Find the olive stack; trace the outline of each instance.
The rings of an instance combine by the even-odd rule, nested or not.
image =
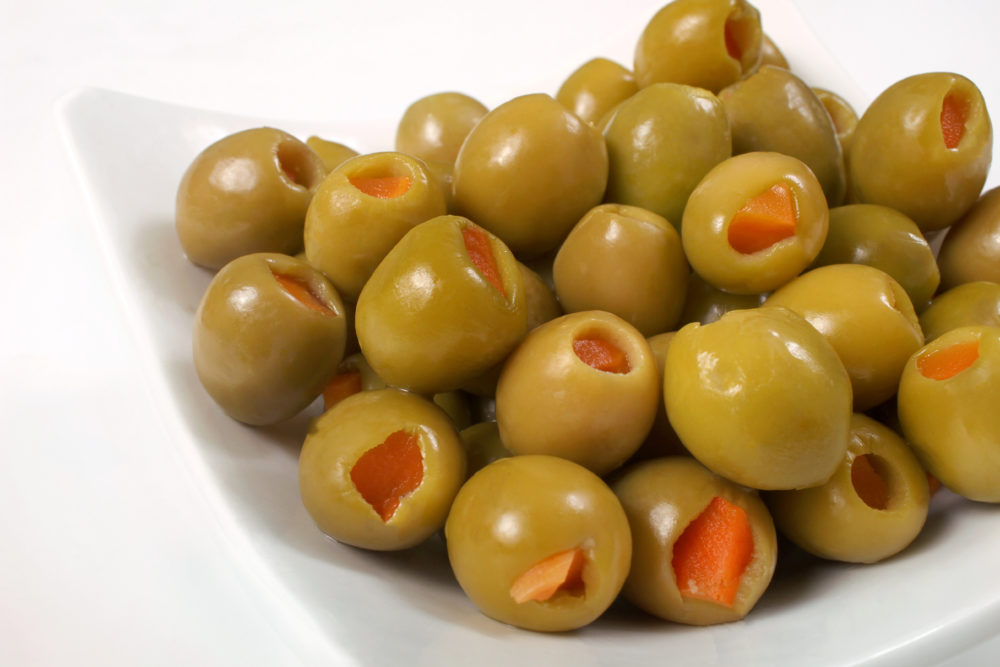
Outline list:
[[[889,86],[859,117],[844,98],[800,80],[762,29],[759,11],[744,0],[675,0],[654,15],[637,41],[633,69],[596,57],[571,74],[555,95],[527,94],[489,109],[463,93],[437,93],[412,103],[397,126],[396,151],[362,155],[334,141],[257,127],[226,137],[201,152],[180,181],[176,222],[180,244],[192,263],[218,270],[195,316],[193,363],[208,394],[231,418],[256,426],[287,420],[323,397],[325,409],[304,435],[298,478],[305,507],[323,532],[346,544],[377,551],[410,548],[443,530],[451,567],[460,586],[483,613],[507,624],[540,631],[571,630],[595,621],[619,595],[662,619],[701,626],[743,619],[767,590],[777,563],[778,535],[820,558],[859,563],[881,561],[908,547],[923,527],[937,485],[975,502],[1000,503],[1000,418],[994,406],[1000,381],[1000,193],[982,193],[992,155],[992,128],[982,95],[970,80],[952,73],[920,73]],[[947,229],[937,256],[928,242]]]

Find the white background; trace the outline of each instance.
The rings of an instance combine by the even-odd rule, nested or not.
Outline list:
[[[608,52],[605,45],[631,43],[662,2],[532,2],[521,0],[482,4],[443,0],[416,2],[236,2],[96,0],[87,3],[0,0],[0,203],[0,240],[6,273],[0,283],[0,444],[0,530],[0,664],[296,664],[299,654],[260,612],[258,584],[234,570],[199,489],[166,442],[160,414],[138,369],[136,351],[54,123],[53,106],[59,98],[83,86],[97,86],[203,108],[277,119],[318,120],[386,119],[389,127],[411,101],[436,90],[461,89],[492,107],[519,92],[554,92],[567,73],[592,56],[605,55],[630,66],[631,48]],[[1000,75],[996,70],[1000,13],[993,2],[888,2],[799,0],[799,11],[869,99],[897,79],[920,71],[951,70],[967,75],[980,86],[995,117],[1000,106]],[[997,663],[1000,641],[994,639],[957,655],[950,665]]]

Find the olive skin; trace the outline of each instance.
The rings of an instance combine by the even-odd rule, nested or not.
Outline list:
[[[545,454],[567,458],[601,475],[619,466],[635,452],[645,439],[652,425],[660,395],[658,370],[648,344],[640,332],[619,317],[602,311],[585,311],[565,315],[540,326],[527,335],[505,362],[496,390],[496,415],[502,441],[514,455]],[[610,372],[591,367],[575,353],[574,345],[578,340],[593,337],[609,342],[625,354],[629,367],[626,373]]]
[[[707,282],[719,289],[739,294],[757,294],[771,291],[795,277],[813,261],[825,242],[828,229],[829,210],[821,186],[807,165],[795,158],[771,152],[756,152],[735,156],[714,167],[702,180],[692,193],[684,212],[681,233],[685,253],[693,269]],[[753,198],[779,183],[788,184],[794,200],[797,221],[793,235],[756,252],[744,254],[732,247],[728,236],[729,226],[735,214]]]
[[[607,149],[599,132],[547,95],[533,94],[515,98],[490,111],[468,135],[456,159],[453,180],[455,206],[460,213],[498,236],[519,256],[537,256],[556,248],[583,214],[601,201],[608,179]]]
[[[835,130],[838,141],[845,156],[853,141],[853,135],[859,119],[857,112],[843,97],[829,90],[813,87],[813,91],[829,114]]]
[[[512,456],[511,452],[505,447],[500,437],[496,421],[484,421],[472,424],[461,430],[459,434],[467,455],[467,478],[471,476],[487,465],[497,460]]]
[[[322,391],[343,358],[346,330],[343,305],[337,292],[322,274],[306,263],[289,256],[272,253],[256,253],[233,260],[213,277],[196,311],[193,338],[193,361],[199,380],[218,405],[232,418],[251,425],[271,424],[292,417],[310,404]],[[308,307],[278,283],[277,274],[292,279],[302,285],[325,308],[324,312]]]
[[[632,462],[665,456],[676,455],[686,455],[687,451],[680,440],[670,423],[667,415],[664,400],[659,400],[654,422],[646,439],[630,460]],[[655,361],[660,379],[660,386],[663,387],[663,375],[667,351],[676,331],[658,334],[647,339]]]
[[[258,252],[271,252],[293,255],[301,250],[305,213],[315,192],[326,173],[322,161],[309,147],[291,135],[278,129],[264,127],[247,130],[230,135],[209,146],[198,155],[184,173],[177,191],[175,226],[181,245],[190,262],[212,269],[218,269],[237,257]]]
[[[761,58],[760,67],[768,65],[782,68],[787,70],[791,69],[787,60],[779,48],[771,38],[763,32],[761,44]]]
[[[925,232],[946,228],[960,218],[976,201],[984,184],[992,157],[992,125],[979,89],[967,78],[951,73],[927,73],[909,77],[892,85],[874,100],[859,120],[848,156],[849,180],[856,202],[879,204],[895,208],[910,217]],[[947,148],[941,120],[943,105],[950,94],[967,106],[963,136],[955,148]]]
[[[582,65],[565,80],[557,92],[555,99],[589,125],[595,125],[611,108],[635,94],[638,90],[633,73],[618,63],[605,58],[595,58]]]
[[[941,287],[946,290],[964,283],[979,281],[1000,282],[1000,187],[996,187],[983,194],[969,211],[949,229],[941,244],[938,259],[941,275]]]
[[[931,304],[920,316],[920,323],[924,333],[926,342],[930,342],[951,330],[959,327],[979,325],[988,326],[1000,326],[1000,284],[987,281],[978,281],[960,285],[938,295]]]
[[[807,84],[786,69],[764,66],[747,78],[731,85],[718,93],[731,125],[734,154],[762,151],[771,151],[795,157],[807,164],[821,184],[829,206],[837,206],[843,201],[846,187],[843,156],[832,119],[821,101]]]
[[[684,256],[679,234],[665,218],[642,208],[606,203],[592,209],[576,224],[556,254],[553,271],[559,302],[566,311],[603,310],[622,317],[646,336],[664,332],[675,326],[682,310],[690,269]]]
[[[853,204],[830,209],[828,234],[823,247],[813,263],[813,267],[845,263],[862,264],[878,268],[892,276],[906,291],[915,309],[920,312],[926,308],[940,283],[940,273],[931,247],[915,223],[905,215],[889,207],[869,204]]]
[[[390,385],[428,394],[456,389],[502,360],[526,333],[526,310],[523,280],[515,259],[501,240],[486,232],[490,249],[495,259],[505,293],[501,293],[474,265],[463,239],[463,228],[481,229],[468,220],[457,216],[440,216],[418,225],[404,235],[378,266],[361,292],[356,310],[356,328],[361,349],[372,368]]]
[[[796,312],[810,322],[833,346],[851,378],[855,411],[864,411],[894,396],[904,366],[911,355],[923,345],[924,339],[916,313],[907,295],[898,282],[881,270],[858,264],[837,264],[818,268],[801,275],[774,292],[765,303],[765,307],[782,306]]]
[[[395,140],[395,150],[413,155],[427,162],[437,162],[453,165],[462,143],[470,131],[488,111],[484,105],[470,96],[456,92],[443,92],[426,96],[414,102],[406,109],[398,125]]]
[[[824,483],[833,473],[844,455],[851,414],[851,380],[831,344],[801,316],[781,307],[731,311],[717,321],[708,325],[688,324],[675,335],[668,349],[664,373],[664,399],[669,420],[688,451],[709,469],[741,485],[759,489],[803,488]]]
[[[1000,417],[996,409],[996,389],[1000,380],[1000,327],[971,326],[953,329],[922,348],[911,357],[902,374],[897,400],[899,417],[904,436],[928,471],[955,493],[972,500],[995,503],[1000,502]],[[978,356],[972,364],[949,378],[940,380],[924,376],[920,369],[921,360],[942,349],[971,341],[978,341]]]
[[[501,622],[530,630],[556,632],[581,628],[598,618],[616,598],[628,574],[632,545],[628,521],[617,498],[600,478],[572,461],[550,456],[527,455],[501,459],[484,467],[467,481],[455,499],[445,527],[449,560],[458,583],[482,613]],[[509,588],[522,574],[547,557],[574,548],[582,548],[586,559],[582,569],[583,593],[559,592],[546,601],[514,602]]]
[[[707,324],[716,321],[727,312],[734,310],[755,308],[763,304],[768,294],[735,294],[720,290],[708,283],[695,273],[691,273],[688,280],[688,287],[678,327],[693,322]]]
[[[757,494],[716,475],[690,457],[665,457],[630,466],[613,482],[612,489],[621,502],[629,521],[633,539],[633,553],[629,576],[622,591],[625,598],[647,612],[669,621],[701,626],[736,621],[746,616],[766,590],[773,576],[777,559],[777,540],[774,524],[766,507]],[[753,540],[753,556],[742,576],[732,608],[711,601],[682,597],[672,565],[674,544],[690,523],[698,517],[716,496],[745,510],[750,523]]]
[[[419,544],[443,527],[452,502],[465,478],[466,456],[454,426],[445,413],[424,398],[396,389],[384,389],[357,393],[343,400],[312,423],[303,445],[299,460],[299,481],[302,500],[309,514],[324,533],[343,543],[371,550],[399,550]],[[417,488],[402,496],[393,514],[385,521],[357,488],[351,474],[359,459],[369,451],[385,442],[388,436],[400,430],[417,436],[423,470]]]
[[[760,66],[762,37],[759,11],[744,0],[674,0],[658,11],[643,30],[636,47],[634,70],[640,89],[658,82],[682,83],[716,92],[754,71]]]
[[[799,547],[821,558],[856,563],[873,563],[892,556],[906,548],[921,532],[927,516],[930,496],[926,473],[917,458],[900,436],[891,429],[862,414],[854,414],[846,454],[834,475],[823,485],[801,490],[769,492],[765,499],[779,531]],[[868,505],[852,481],[852,468],[857,457],[867,456],[887,485],[887,505],[881,509]]]
[[[345,161],[324,179],[307,211],[304,231],[305,253],[310,263],[325,273],[346,299],[352,302],[357,300],[362,288],[378,264],[406,232],[424,221],[445,214],[446,204],[444,194],[424,163],[414,157],[400,153],[385,152],[359,156]],[[367,193],[355,185],[360,178],[404,177],[410,179],[405,193],[387,198]]]
[[[703,89],[672,83],[662,83],[649,86],[620,104],[608,120],[604,133],[609,155],[609,176],[605,201],[642,207],[661,215],[678,227],[688,198],[708,170],[732,155],[732,142],[729,124],[722,105],[714,95]]]
[[[332,171],[346,160],[359,155],[357,151],[341,143],[321,138],[317,136],[310,136],[305,142],[320,158],[323,163],[327,173]]]

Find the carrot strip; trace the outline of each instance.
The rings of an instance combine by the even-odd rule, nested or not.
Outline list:
[[[336,374],[330,381],[324,389],[323,393],[324,405],[325,410],[328,410],[341,401],[351,395],[359,393],[362,389],[361,371],[353,370]]]
[[[751,525],[745,511],[740,507],[716,496],[698,517],[691,521],[674,544],[672,564],[678,589],[682,597],[705,600],[732,607],[739,587],[741,576],[753,558],[754,545]]]
[[[970,105],[966,97],[955,92],[949,92],[943,100],[940,116],[940,123],[946,148],[955,149],[963,138]]]
[[[388,521],[395,513],[403,496],[407,495],[420,486],[423,478],[423,458],[416,435],[400,430],[389,435],[384,442],[365,452],[352,467],[350,474],[352,482],[365,501],[369,503],[384,521]]]
[[[789,184],[782,181],[752,198],[732,217],[728,229],[728,242],[734,249],[743,254],[751,254],[765,249],[782,240],[795,234],[797,222],[797,215],[794,195]]]
[[[864,503],[873,509],[880,510],[887,509],[889,502],[889,487],[883,475],[879,469],[881,467],[872,455],[864,454],[854,458],[851,465],[851,480],[854,490]]]
[[[581,594],[583,589],[582,571],[585,560],[583,549],[577,547],[550,556],[537,563],[519,576],[510,588],[510,596],[519,604],[529,601],[545,601],[551,599],[558,591],[565,591],[572,594]]]
[[[499,268],[488,237],[482,229],[470,226],[462,229],[462,235],[467,252],[473,263],[479,271],[502,295],[506,296]]]
[[[610,342],[600,338],[582,338],[573,341],[573,349],[579,359],[591,367],[601,371],[620,374],[628,373],[631,369],[627,356],[622,350]]]
[[[311,289],[307,283],[297,278],[278,273],[272,272],[272,274],[284,290],[302,304],[313,311],[326,315],[335,315],[335,312],[326,305]]]
[[[926,378],[937,380],[945,380],[953,377],[973,364],[978,358],[978,340],[974,339],[955,344],[951,346],[930,352],[921,356],[917,360],[918,371]]]
[[[383,199],[390,199],[398,197],[406,193],[412,184],[409,176],[386,176],[384,177],[353,177],[348,179],[353,186],[367,195]]]

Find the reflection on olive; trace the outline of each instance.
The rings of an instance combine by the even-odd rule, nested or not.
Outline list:
[[[971,209],[949,229],[940,247],[938,258],[941,274],[941,285],[944,290],[967,282],[984,281],[1000,283],[1000,186],[983,194]]]

